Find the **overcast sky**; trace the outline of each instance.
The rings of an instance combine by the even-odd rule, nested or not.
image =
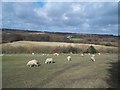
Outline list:
[[[118,33],[118,3],[116,2],[3,2],[2,5],[2,27],[5,28],[6,28],[25,29],[41,31],[48,31],[53,32],[51,31],[60,32],[70,32],[79,33],[105,34],[112,34],[117,35]]]

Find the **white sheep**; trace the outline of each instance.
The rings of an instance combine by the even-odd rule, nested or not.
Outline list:
[[[42,54],[43,57],[45,54]]]
[[[46,54],[42,54],[42,56],[48,55]]]
[[[59,56],[59,54],[57,53],[55,53],[52,55]]]
[[[71,51],[70,54],[73,54]]]
[[[83,57],[84,55],[82,52],[81,56]]]
[[[95,59],[93,55],[91,58],[92,61],[95,61]]]
[[[90,55],[90,53],[87,54]]]
[[[71,61],[71,56],[68,56],[67,59],[69,61]]]
[[[94,57],[96,55],[93,54],[92,56]]]
[[[27,64],[27,66],[31,66],[29,67],[35,66],[39,66],[38,61],[34,59],[35,60],[30,60]]]
[[[56,62],[52,59],[54,58],[47,58],[45,62],[45,64],[55,63]]]
[[[33,56],[35,53],[32,53]]]
[[[101,53],[98,53],[98,55],[101,55]]]

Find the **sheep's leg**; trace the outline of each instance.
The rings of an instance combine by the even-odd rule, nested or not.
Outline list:
[[[35,63],[36,66],[39,66],[37,65],[39,64]]]

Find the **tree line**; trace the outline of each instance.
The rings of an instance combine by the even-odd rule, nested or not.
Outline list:
[[[104,35],[88,34],[84,34],[70,33],[66,33],[54,32],[50,32],[32,31],[18,30],[6,29],[2,29],[2,43],[5,43],[17,41],[40,41],[55,42],[61,42],[76,43],[94,44],[98,45],[113,46],[118,46],[118,38],[117,36],[109,35]],[[80,40],[76,42],[77,41],[72,40],[69,38],[66,37],[68,36],[72,36],[72,38],[80,38]]]

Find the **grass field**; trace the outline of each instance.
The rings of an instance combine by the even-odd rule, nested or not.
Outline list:
[[[99,52],[104,53],[117,53],[118,51],[118,47],[109,46],[99,45],[89,44],[75,43],[71,43],[55,42],[43,42],[27,41],[19,41],[15,42],[2,44],[0,46],[2,46],[2,49],[3,53],[15,53],[13,54],[20,53],[33,53],[31,52],[40,53],[48,53],[52,51],[57,47],[60,47],[65,48],[70,46],[78,48],[80,48],[84,53],[88,47],[89,49],[89,45],[90,47],[91,45],[95,47]]]
[[[82,58],[80,54],[75,54],[71,55],[72,59],[71,63],[66,60],[67,54],[60,54],[59,56],[47,55],[43,56],[40,54],[33,55],[27,54],[7,54],[2,57],[3,69],[2,68],[3,72],[3,88],[100,88],[117,87],[116,83],[114,83],[116,79],[116,76],[114,78],[111,76],[117,75],[117,68],[112,71],[112,64],[110,63],[116,63],[118,60],[117,54],[107,54],[95,55],[95,57],[96,61],[94,62],[90,60],[90,57],[92,56],[86,55],[83,57]],[[26,63],[31,59],[36,59],[43,64],[39,67],[37,67],[31,68],[26,66]],[[56,63],[54,64],[44,64],[44,62],[47,57],[53,57],[56,61]]]
[[[118,47],[108,46],[100,45],[90,44],[76,43],[71,43],[57,42],[43,42],[29,41],[15,41],[17,42],[9,43],[2,44],[2,46],[8,45],[13,46],[26,46],[27,47],[28,46],[29,48],[29,45],[34,46],[53,46],[51,47],[60,46],[69,46],[70,45],[74,47],[87,47],[92,45],[93,46],[97,48],[116,48]]]
[[[78,38],[71,38],[71,41],[75,42],[79,42],[83,40],[84,39]]]

